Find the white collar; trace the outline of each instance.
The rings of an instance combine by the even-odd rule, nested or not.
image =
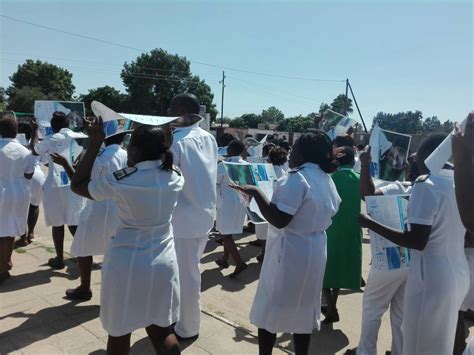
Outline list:
[[[143,161],[136,164],[135,163],[135,167],[139,170],[146,170],[160,167],[162,165],[162,161],[160,160],[146,160],[148,161]]]

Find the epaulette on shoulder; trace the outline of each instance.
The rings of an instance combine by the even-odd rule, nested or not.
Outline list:
[[[289,174],[298,172],[299,171],[304,169],[304,167],[300,167],[293,169],[288,172]]]
[[[421,175],[416,179],[414,183],[416,183],[423,182],[427,180],[429,176],[429,174],[425,174],[427,175]]]
[[[97,156],[100,156],[104,153],[105,149],[106,148],[101,148],[98,153]]]
[[[120,170],[114,172],[113,174],[117,181],[118,181],[126,177],[131,175],[137,171],[137,168],[135,167],[127,167]]]

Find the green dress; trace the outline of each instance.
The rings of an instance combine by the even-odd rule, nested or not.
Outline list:
[[[325,275],[323,285],[324,288],[338,288],[356,290],[360,289],[361,283],[362,243],[362,231],[358,221],[358,217],[361,210],[361,200],[359,183],[361,177],[349,166],[343,166],[331,175],[342,201],[340,205],[338,213],[333,217],[331,225],[327,231],[327,259]]]

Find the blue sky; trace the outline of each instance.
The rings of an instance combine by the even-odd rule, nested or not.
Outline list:
[[[212,88],[215,102],[220,110],[220,79],[223,69],[203,65],[199,62],[263,73],[318,79],[342,80],[349,78],[364,117],[369,123],[378,111],[395,112],[419,109],[426,116],[436,115],[442,120],[461,120],[474,105],[473,62],[473,4],[469,2],[409,1],[346,2],[253,1],[42,1],[2,0],[0,13],[32,22],[148,50],[159,47],[191,59],[191,70],[205,80]],[[0,86],[9,86],[8,78],[26,58],[46,60],[72,71],[77,95],[97,86],[109,85],[124,90],[119,75],[123,62],[134,60],[140,52],[75,37],[0,18]],[[234,117],[247,112],[258,112],[270,106],[276,106],[288,116],[316,111],[321,102],[329,102],[344,90],[344,82],[287,79],[246,73],[225,69],[227,75],[224,112],[225,116]]]

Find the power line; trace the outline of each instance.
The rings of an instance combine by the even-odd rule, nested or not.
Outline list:
[[[14,21],[34,26],[48,30],[57,32],[77,37],[115,46],[136,51],[143,52],[147,52],[147,50],[142,49],[118,43],[85,35],[80,34],[51,27],[27,21],[6,15],[0,14],[0,17]],[[198,61],[194,61],[190,60],[190,62],[201,65],[222,69],[256,75],[272,77],[289,79],[296,80],[315,81],[320,82],[344,82],[345,80],[328,79],[310,78],[276,74],[258,72],[252,71],[236,68],[213,64]]]

